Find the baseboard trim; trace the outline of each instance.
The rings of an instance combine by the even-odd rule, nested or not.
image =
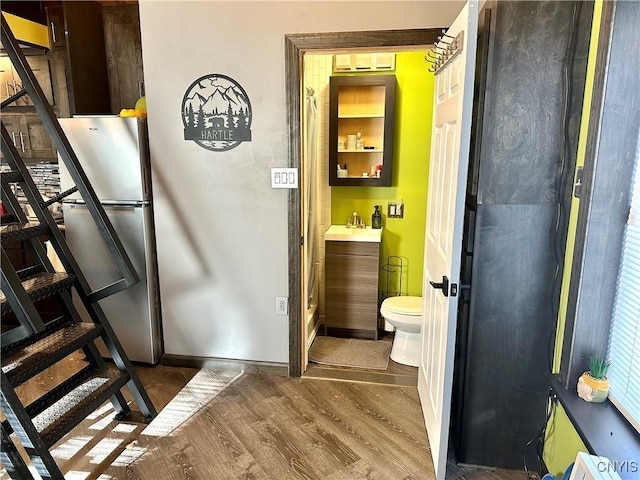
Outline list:
[[[289,376],[288,368],[288,364],[284,363],[241,360],[210,357],[204,357],[180,355],[164,354],[161,359],[161,364],[167,366],[183,367],[202,368],[216,370],[236,370],[245,373],[250,373],[265,374],[281,376]]]

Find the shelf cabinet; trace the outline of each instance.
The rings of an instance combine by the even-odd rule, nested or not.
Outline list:
[[[332,241],[326,241],[325,272],[325,326],[344,336],[378,339],[378,288],[380,243],[374,242]]]
[[[334,186],[390,186],[392,173],[396,79],[394,75],[355,75],[351,76],[331,76],[330,81],[329,155],[329,185]]]

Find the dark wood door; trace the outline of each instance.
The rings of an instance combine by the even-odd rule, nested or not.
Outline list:
[[[137,4],[127,4],[129,5],[104,6],[102,11],[104,23],[105,46],[109,79],[109,85],[112,111],[117,113],[124,108],[133,108],[138,98],[143,95],[143,69],[139,13]]]

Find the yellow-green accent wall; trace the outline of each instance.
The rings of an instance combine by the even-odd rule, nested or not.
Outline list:
[[[548,425],[544,448],[544,460],[550,472],[558,477],[575,458],[579,451],[588,451],[562,407],[558,406]],[[584,165],[588,129],[594,82],[597,51],[602,10],[602,0],[595,0],[586,76],[585,93],[583,102],[581,123],[576,162],[576,167]],[[559,372],[564,336],[564,330],[567,311],[571,271],[576,235],[579,203],[579,199],[573,197],[571,206],[565,255],[565,260],[558,318],[554,359],[554,374]]]
[[[424,52],[397,52],[395,74],[397,78],[392,187],[331,187],[331,224],[346,224],[348,218],[355,211],[366,219],[366,223],[370,226],[374,205],[380,205],[383,216],[383,239],[381,249],[381,264],[385,264],[389,255],[403,257],[404,268],[402,294],[421,296],[422,282],[427,193],[434,83],[434,77],[428,70]],[[401,199],[404,203],[404,219],[387,218],[387,203]],[[380,272],[380,290],[386,290],[386,280],[384,272]]]

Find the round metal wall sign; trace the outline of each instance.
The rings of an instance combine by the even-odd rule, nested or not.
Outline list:
[[[243,142],[251,142],[251,132],[252,110],[248,96],[243,88],[234,80],[227,76],[219,74],[210,74],[201,77],[192,83],[184,95],[182,106],[182,114],[184,129],[184,139],[194,141],[203,148],[214,151],[226,151],[234,148]]]

